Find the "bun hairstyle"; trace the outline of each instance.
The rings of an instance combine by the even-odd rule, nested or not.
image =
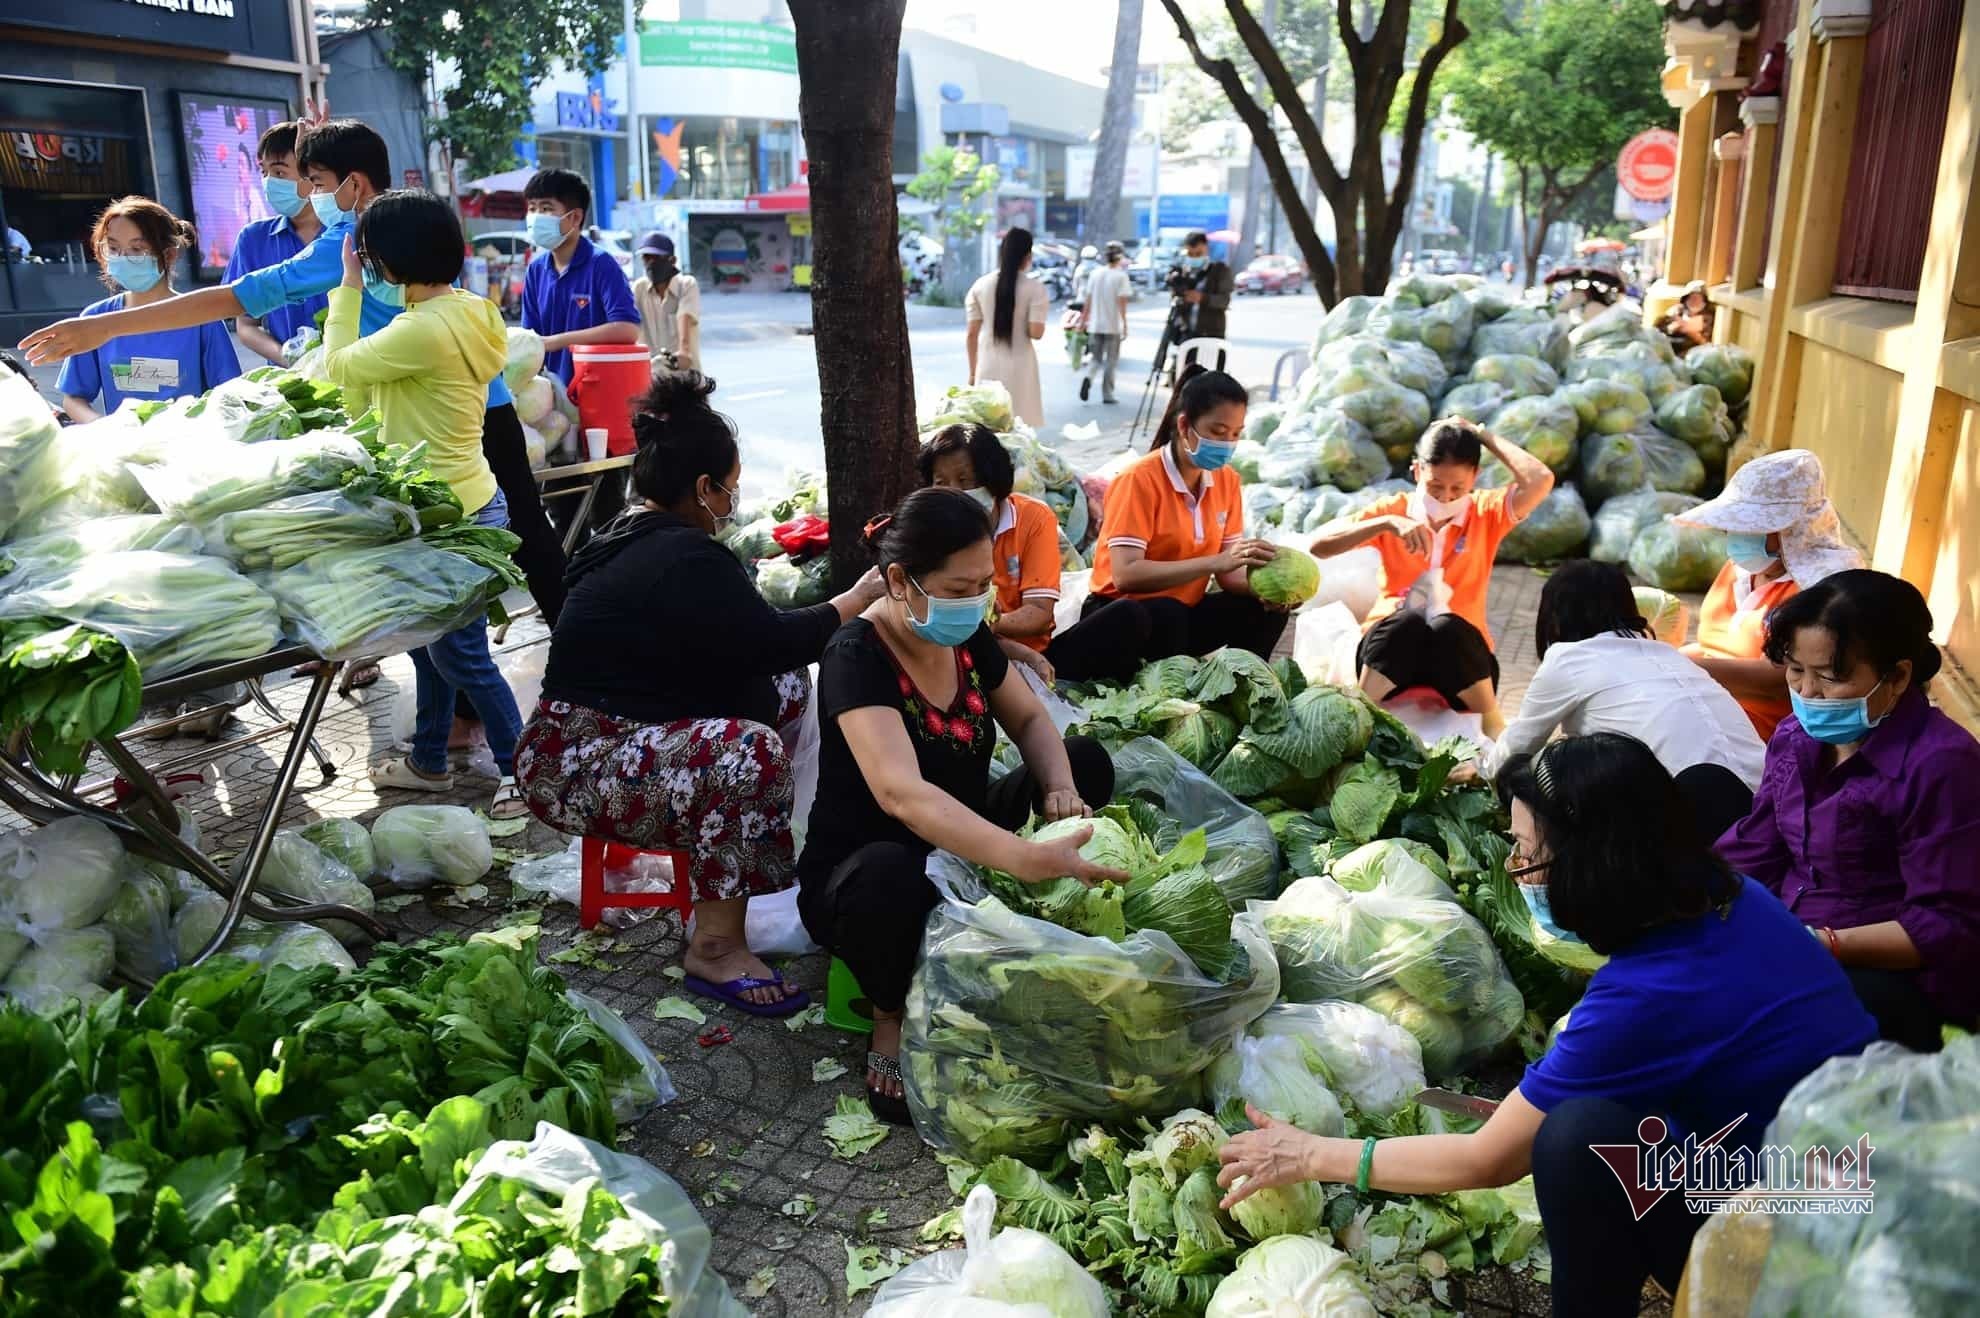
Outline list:
[[[991,528],[984,510],[963,491],[942,487],[927,487],[908,494],[891,513],[874,518],[865,528],[862,539],[883,572],[897,564],[912,578],[938,570],[952,555],[990,538]]]
[[[737,431],[732,419],[712,407],[708,400],[717,382],[694,370],[657,372],[649,389],[631,404],[631,418],[637,449],[632,471],[633,488],[640,497],[662,507],[672,507],[691,497],[702,475],[718,485],[724,483],[738,462]]]
[[[91,233],[91,250],[103,266],[100,276],[105,285],[114,289],[121,288],[110,275],[103,257],[109,221],[120,218],[133,224],[168,276],[180,251],[191,249],[196,241],[195,231],[192,225],[176,216],[160,203],[147,197],[132,195],[115,200],[98,215]]]
[[[1223,371],[1212,370],[1193,360],[1179,372],[1175,389],[1149,447],[1151,453],[1177,437],[1176,422],[1180,418],[1192,424],[1219,406],[1231,404],[1247,407],[1250,397],[1243,385]]]
[[[1911,687],[1922,688],[1940,671],[1943,656],[1931,638],[1932,614],[1922,594],[1907,580],[1870,569],[1853,569],[1832,574],[1776,607],[1766,620],[1765,656],[1775,664],[1785,664],[1798,632],[1807,627],[1821,627],[1835,638],[1836,666],[1846,668],[1864,662],[1871,664],[1881,677],[1891,675],[1901,661],[1911,661]]]

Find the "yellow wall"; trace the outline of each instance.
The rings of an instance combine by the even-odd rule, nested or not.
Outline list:
[[[1903,376],[1819,343],[1805,343],[1794,422],[1794,446],[1813,451],[1822,462],[1830,496],[1851,539],[1865,549],[1875,544],[1891,456],[1888,440],[1896,425]]]

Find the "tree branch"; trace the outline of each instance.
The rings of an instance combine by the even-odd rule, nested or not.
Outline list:
[[[1294,236],[1306,260],[1324,304],[1331,307],[1335,299],[1336,279],[1334,264],[1316,230],[1310,214],[1296,187],[1268,113],[1251,95],[1231,60],[1208,56],[1178,0],[1161,0],[1198,69],[1217,83],[1251,135]]]
[[[1402,219],[1406,213],[1414,183],[1422,135],[1425,129],[1431,88],[1436,71],[1446,56],[1469,36],[1469,31],[1458,15],[1459,0],[1445,0],[1441,29],[1437,38],[1424,52],[1410,89],[1408,106],[1401,136],[1401,150],[1398,179],[1383,219],[1380,245],[1370,244],[1378,251],[1392,248],[1400,232]]]
[[[1322,132],[1299,87],[1290,75],[1272,43],[1272,39],[1249,9],[1247,0],[1225,0],[1225,7],[1242,43],[1263,74],[1277,106],[1285,113],[1293,133],[1308,161],[1321,191],[1331,204],[1342,194],[1344,179],[1325,145]]]
[[[1358,85],[1360,78],[1362,56],[1365,45],[1355,25],[1351,0],[1337,0],[1337,27]]]

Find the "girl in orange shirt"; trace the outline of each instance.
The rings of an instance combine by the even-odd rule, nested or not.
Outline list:
[[[1270,541],[1244,537],[1241,479],[1226,466],[1245,425],[1248,391],[1231,376],[1193,364],[1184,370],[1149,452],[1119,476],[1108,490],[1101,534],[1081,621],[1056,642],[1050,652],[1063,677],[1080,671],[1124,681],[1149,660],[1181,654],[1200,656],[1226,646],[1237,646],[1269,659],[1284,630],[1289,614],[1263,604],[1250,592],[1249,571],[1270,562],[1277,551]]]

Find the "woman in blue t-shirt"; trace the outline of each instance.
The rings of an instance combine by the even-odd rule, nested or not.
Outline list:
[[[115,410],[127,399],[159,401],[201,393],[241,374],[238,358],[224,323],[212,322],[202,326],[117,336],[95,349],[66,359],[57,381],[65,412],[77,422],[88,422]],[[129,195],[112,203],[98,216],[90,241],[105,283],[124,291],[85,307],[82,316],[98,315],[148,305],[176,296],[171,271],[181,252],[193,248],[194,230],[155,200]]]
[[[1232,1137],[1222,1151],[1226,1206],[1262,1188],[1305,1180],[1344,1182],[1397,1194],[1428,1194],[1508,1184],[1530,1173],[1553,1260],[1553,1311],[1565,1315],[1635,1314],[1646,1276],[1673,1290],[1702,1215],[1691,1212],[1682,1193],[1664,1194],[1638,1214],[1621,1181],[1649,1137],[1666,1147],[1718,1136],[1727,1148],[1755,1148],[1788,1090],[1829,1057],[1856,1053],[1876,1038],[1876,1027],[1832,957],[1765,888],[1724,868],[1697,827],[1688,800],[1646,745],[1620,733],[1599,733],[1554,743],[1501,775],[1516,843],[1509,867],[1541,928],[1608,956],[1556,1041],[1476,1133],[1359,1141],[1316,1137],[1251,1110],[1259,1129]],[[1606,1146],[1624,1169],[1618,1173],[1595,1149]]]

